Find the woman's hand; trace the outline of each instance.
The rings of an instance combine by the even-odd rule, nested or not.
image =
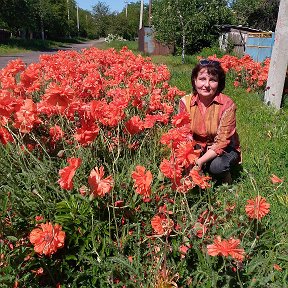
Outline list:
[[[210,149],[206,151],[206,153],[195,161],[195,166],[196,166],[201,170],[204,164],[212,160],[217,157],[217,154],[211,149]]]
[[[195,164],[193,168],[198,170],[202,170],[202,165],[203,167],[202,161],[201,163],[200,158],[198,158],[195,162]]]

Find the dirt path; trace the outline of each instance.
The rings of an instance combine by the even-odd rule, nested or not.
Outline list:
[[[39,61],[39,56],[43,54],[53,54],[60,50],[74,50],[78,51],[85,48],[96,47],[100,46],[104,41],[104,38],[101,38],[97,40],[93,40],[78,44],[69,44],[69,46],[53,51],[34,51],[26,53],[22,53],[10,55],[0,56],[0,69],[4,68],[7,64],[9,61],[21,58],[27,65]]]

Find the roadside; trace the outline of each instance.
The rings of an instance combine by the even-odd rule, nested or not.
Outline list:
[[[49,51],[45,52],[41,51],[34,51],[22,53],[18,53],[11,55],[6,55],[0,56],[0,69],[4,68],[8,63],[9,61],[17,59],[21,59],[28,65],[39,61],[39,56],[45,54],[54,54],[58,52],[60,50],[65,51],[74,50],[79,51],[86,48],[96,47],[101,48],[104,42],[104,38],[99,38],[101,39],[93,40],[89,41],[78,44],[70,44],[63,48],[56,49],[53,51]]]

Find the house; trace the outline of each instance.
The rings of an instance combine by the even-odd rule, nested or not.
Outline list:
[[[269,32],[251,28],[238,25],[222,25],[218,26],[221,32],[219,39],[219,43],[220,49],[225,51],[228,53],[232,52],[239,57],[249,54],[255,61],[260,62],[264,61],[267,58],[271,57],[272,50],[274,41],[274,33],[270,31]]]

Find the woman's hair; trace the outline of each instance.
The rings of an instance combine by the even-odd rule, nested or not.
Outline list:
[[[194,94],[196,91],[195,83],[194,79],[196,79],[200,70],[203,68],[206,68],[208,73],[209,74],[218,78],[218,85],[217,92],[220,93],[224,90],[226,78],[224,69],[221,67],[220,62],[213,60],[205,59],[203,59],[199,61],[199,62],[193,69],[191,75],[191,82]]]

